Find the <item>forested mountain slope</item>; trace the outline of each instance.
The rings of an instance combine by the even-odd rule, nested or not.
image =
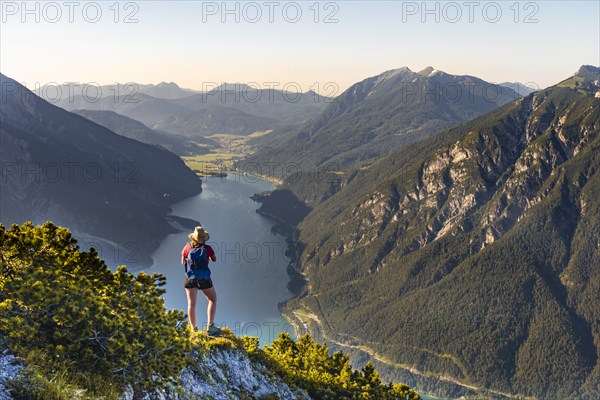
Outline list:
[[[208,138],[197,137],[192,141],[186,137],[170,133],[153,130],[147,127],[140,122],[112,111],[102,110],[74,110],[73,113],[80,115],[105,127],[116,133],[145,143],[159,145],[178,155],[182,156],[209,153],[209,146],[216,146],[217,143]],[[205,144],[205,147],[200,147],[197,143]]]
[[[595,399],[600,395],[600,305],[600,83],[600,69],[587,66],[564,82],[516,101],[479,118],[397,152],[360,171],[336,193],[315,207],[301,224],[301,267],[310,282],[303,296],[287,304],[287,315],[315,315],[326,334],[341,342],[364,345],[393,363],[398,363],[434,377],[445,376],[463,384],[544,399],[570,398]]]
[[[201,191],[201,181],[183,162],[179,157],[165,149],[121,136],[89,120],[48,103],[8,77],[0,74],[2,99],[0,133],[1,137],[0,158],[2,165],[2,178],[0,182],[0,222],[4,224],[19,223],[30,220],[40,224],[50,219],[75,231],[106,239],[121,246],[133,246],[136,258],[141,264],[149,262],[149,253],[167,233],[174,231],[166,219],[171,204]]]

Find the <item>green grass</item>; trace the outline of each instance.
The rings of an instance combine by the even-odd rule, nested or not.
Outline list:
[[[558,87],[563,87],[573,89],[579,89],[584,82],[586,80],[582,77],[578,76],[574,76],[572,77],[567,79],[563,81],[556,85]]]
[[[182,157],[185,164],[199,175],[206,175],[212,172],[219,172],[231,169],[232,166],[237,155],[230,153],[214,153],[191,156],[186,156]]]
[[[211,134],[213,135],[206,136],[206,138],[215,139],[225,139],[242,138],[246,137],[245,135],[227,134]]]
[[[225,134],[223,133],[215,134],[205,137],[214,140],[218,143],[218,147],[212,149],[209,153],[198,155],[181,157],[187,166],[201,176],[209,175],[215,172],[222,172],[234,169],[235,159],[244,157],[250,154],[254,153],[254,148],[247,143],[250,139],[266,135],[272,132],[272,130],[257,131],[247,135]],[[206,144],[197,144],[204,148],[211,148]]]
[[[254,132],[251,134],[246,136],[249,138],[252,138],[259,137],[263,136],[272,132],[274,130],[269,130],[265,131],[260,131]]]

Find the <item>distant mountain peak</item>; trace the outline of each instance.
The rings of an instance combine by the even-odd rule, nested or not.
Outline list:
[[[435,69],[433,67],[429,66],[424,69],[418,72],[419,75],[425,76],[429,76]]]
[[[581,75],[594,74],[598,76],[600,76],[600,68],[595,66],[589,65],[582,65],[578,71],[576,75]]]
[[[600,97],[600,68],[589,65],[582,65],[574,75],[556,85],[560,87],[565,87],[584,92],[595,96],[596,97]]]
[[[382,83],[382,82],[386,82],[396,78],[402,75],[409,74],[414,74],[414,72],[407,67],[403,67],[399,68],[386,71],[376,76],[377,79],[374,86],[376,86]]]
[[[409,67],[405,66],[402,67],[390,70],[387,72],[391,71],[395,71],[399,72],[408,71],[413,72]]]
[[[232,83],[230,83],[224,82],[215,89],[213,90],[219,91],[223,90],[228,91],[238,91],[257,90],[251,86],[247,84],[238,82]]]
[[[168,83],[163,81],[156,85],[158,87],[165,87],[180,88],[180,86],[174,82],[170,82]]]
[[[405,66],[399,68],[388,70],[384,72],[379,75],[381,77],[385,77],[390,78],[402,73],[407,72],[414,72],[409,68]]]
[[[533,83],[525,84],[518,82],[501,82],[499,86],[508,88],[512,90],[521,96],[525,96],[540,89]]]
[[[418,72],[418,74],[424,77],[429,77],[434,76],[440,74],[445,74],[445,72],[437,69],[431,66],[429,66],[427,67],[421,71]]]
[[[594,66],[588,65],[582,65],[578,71],[574,76],[580,78],[584,81],[582,82],[587,82],[591,83],[597,87],[600,86],[600,68]]]

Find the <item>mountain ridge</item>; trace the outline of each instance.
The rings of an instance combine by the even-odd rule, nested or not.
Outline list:
[[[48,94],[52,103],[69,111],[80,110],[103,110],[112,111],[141,122],[151,129],[164,131],[175,134],[196,138],[213,134],[230,134],[247,135],[257,131],[265,131],[277,127],[304,122],[316,115],[325,107],[330,98],[311,92],[297,93],[275,89],[256,89],[246,85],[242,87],[236,84],[233,89],[229,90],[230,85],[226,84],[206,92],[196,92],[172,98],[153,97],[151,92],[139,90],[124,89],[119,92],[111,91],[101,97],[94,95],[74,94],[67,90],[62,91],[63,95],[55,98]]]
[[[478,78],[466,75],[452,75],[439,71],[424,76],[405,67],[386,71],[378,75],[367,78],[353,85],[339,96],[317,117],[300,126],[258,138],[253,141],[259,148],[256,154],[247,158],[249,164],[287,163],[297,165],[295,170],[326,169],[331,171],[342,170],[357,162],[367,164],[382,156],[413,142],[427,137],[443,129],[479,116],[519,97],[513,90],[488,83]],[[496,91],[495,99],[486,99],[486,90],[492,88]]]

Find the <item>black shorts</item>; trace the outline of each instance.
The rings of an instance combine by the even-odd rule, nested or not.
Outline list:
[[[186,277],[184,277],[184,287],[190,289],[194,288],[201,289],[208,289],[213,287],[213,284],[211,279],[210,278],[206,279],[189,279]]]

